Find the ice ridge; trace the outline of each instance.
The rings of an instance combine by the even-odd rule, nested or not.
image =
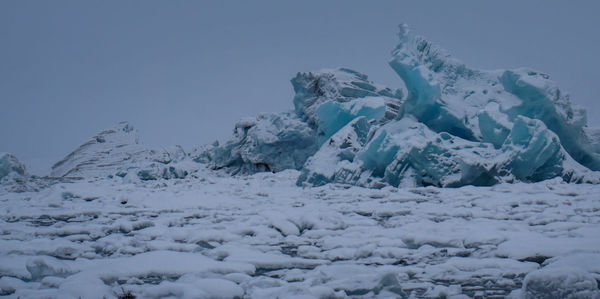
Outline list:
[[[398,88],[389,88],[370,81],[367,75],[345,68],[298,73],[291,81],[295,93],[293,111],[265,114],[242,119],[235,125],[233,138],[222,144],[216,143],[199,147],[187,153],[179,146],[162,149],[150,149],[141,144],[134,127],[125,122],[99,133],[52,167],[52,177],[114,178],[147,180],[184,178],[200,165],[223,170],[232,175],[292,169],[301,171],[297,183],[301,186],[318,186],[334,182],[376,188],[387,186],[422,186],[455,187],[467,185],[487,186],[503,182],[535,182],[557,177],[576,183],[600,183],[600,128],[588,127],[585,110],[572,105],[569,97],[544,73],[526,68],[492,71],[472,69],[450,55],[447,51],[423,37],[415,35],[403,23],[400,27],[399,41],[392,53],[389,64],[403,82]]]
[[[400,26],[399,43],[393,51],[389,64],[405,84],[396,90],[370,82],[365,74],[345,68],[297,74],[291,81],[295,92],[293,113],[276,114],[245,120],[237,124],[235,138],[223,146],[216,145],[203,150],[204,161],[216,168],[226,168],[232,173],[252,173],[260,171],[278,171],[291,168],[302,170],[297,184],[313,186],[336,182],[370,187],[393,186],[425,186],[456,187],[466,185],[491,185],[501,182],[534,182],[561,176],[567,182],[598,182],[600,165],[600,129],[588,127],[584,109],[572,105],[568,96],[546,74],[526,68],[487,71],[472,69],[450,55],[447,51],[423,37],[414,35],[405,24]]]
[[[126,122],[122,122],[113,127],[102,131],[80,146],[64,158],[52,166],[51,175],[55,177],[69,177],[102,178],[122,177],[130,179],[149,180],[179,178],[187,177],[188,172],[182,164],[187,159],[187,155],[181,146],[159,149],[149,149],[140,142],[137,131],[132,125]]]

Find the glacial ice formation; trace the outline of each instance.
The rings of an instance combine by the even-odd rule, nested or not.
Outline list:
[[[317,150],[315,132],[309,125],[290,113],[282,113],[280,114],[262,114],[255,118],[247,118],[240,121],[235,125],[234,138],[221,147],[217,145],[200,152],[193,160],[200,162],[212,162],[214,168],[228,168],[232,174],[242,173],[247,174],[264,171],[278,172],[287,169],[300,169],[308,157]]]
[[[493,143],[497,146],[504,136],[512,129],[511,125],[517,117],[522,116],[541,121],[560,138],[562,145],[575,160],[592,170],[600,170],[600,154],[597,141],[593,142],[583,129],[587,122],[584,108],[572,108],[569,96],[561,93],[556,84],[550,80],[548,75],[529,69],[523,68],[512,70],[484,71],[471,69],[452,57],[439,47],[423,38],[410,34],[407,27],[401,25],[400,42],[393,52],[390,65],[406,84],[409,93],[405,110],[437,132],[443,131],[468,140]]]
[[[296,94],[294,98],[295,113],[312,127],[316,129],[321,144],[353,119],[359,116],[365,116],[370,120],[374,120],[382,123],[403,116],[402,106],[403,98],[401,90],[395,90],[377,85],[370,81],[366,75],[349,69],[342,68],[337,70],[324,70],[319,72],[299,73],[291,81]]]
[[[26,174],[25,166],[21,163],[19,161],[14,155],[7,153],[0,153],[0,180],[8,176],[16,175],[19,176],[25,176]]]
[[[390,64],[405,84],[400,89],[391,89],[371,82],[366,75],[345,68],[299,74],[291,80],[296,94],[294,98],[294,114],[286,113],[244,120],[236,125],[235,138],[222,147],[217,145],[203,149],[196,160],[209,163],[215,168],[227,168],[233,173],[252,173],[260,171],[278,171],[289,168],[302,170],[298,185],[323,185],[331,182],[346,183],[370,187],[430,185],[445,187],[469,185],[491,185],[501,182],[535,182],[559,176],[569,182],[599,182],[600,158],[600,129],[587,127],[585,110],[572,107],[569,96],[562,93],[546,74],[525,68],[510,70],[487,71],[471,69],[425,38],[412,35],[404,24],[400,26],[400,43],[392,53]]]
[[[217,142],[197,148],[187,155],[181,147],[157,150],[148,149],[139,143],[136,132],[130,124],[123,123],[100,133],[53,166],[52,175],[62,177],[124,177],[145,180],[183,178],[199,163],[207,164],[214,169],[223,169],[232,174],[250,174],[266,171],[277,172],[287,169],[301,170],[297,185],[317,186],[333,182],[378,188],[385,186],[424,186],[455,187],[467,185],[491,185],[501,182],[535,182],[561,176],[567,182],[600,182],[600,128],[588,128],[584,109],[572,107],[569,96],[561,92],[546,74],[525,68],[489,71],[472,69],[449,55],[446,51],[422,37],[411,34],[405,25],[400,25],[399,45],[393,51],[389,64],[403,82],[398,90],[372,83],[363,73],[344,68],[298,73],[291,81],[294,91],[294,111],[261,115],[240,120],[235,126],[233,138],[221,145]]]
[[[10,192],[16,192],[37,191],[41,187],[47,185],[43,182],[36,182],[27,172],[24,164],[21,163],[14,155],[7,153],[0,153],[0,191],[3,189]]]
[[[111,128],[103,131],[83,144],[63,159],[52,166],[52,177],[83,177],[88,178],[125,177],[133,179],[148,180],[180,178],[186,177],[188,173],[185,166],[187,155],[182,147],[178,146],[162,149],[148,149],[140,143],[137,131],[133,126],[126,122],[122,122]]]

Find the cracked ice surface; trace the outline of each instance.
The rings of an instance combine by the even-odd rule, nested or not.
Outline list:
[[[192,176],[179,180],[139,181],[127,184],[115,179],[58,183],[38,192],[0,193],[0,298],[114,298],[129,290],[139,298],[215,298],[321,297],[488,298],[533,298],[540,294],[553,294],[560,297],[597,298],[600,275],[600,185],[567,184],[558,179],[532,184],[502,184],[491,187],[433,188],[385,188],[377,190],[336,184],[304,189],[294,185],[300,172],[291,170],[234,178],[207,170],[201,170]]]

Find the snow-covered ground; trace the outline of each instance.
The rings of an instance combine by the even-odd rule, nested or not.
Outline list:
[[[519,297],[535,298],[543,294],[557,298],[580,295],[572,298],[597,298],[600,275],[600,185],[567,184],[558,179],[532,184],[502,184],[491,187],[467,187],[448,189],[430,187],[401,189],[389,187],[380,190],[332,184],[313,188],[296,187],[299,171],[288,170],[276,174],[264,173],[234,178],[201,168],[198,173],[181,180],[141,181],[125,184],[118,178],[55,184],[38,192],[12,193],[0,191],[0,298],[124,298],[129,293],[140,298],[266,298],[409,297],[488,298]]]

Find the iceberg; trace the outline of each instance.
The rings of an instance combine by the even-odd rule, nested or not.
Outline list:
[[[368,122],[384,123],[402,116],[402,91],[390,89],[373,83],[363,74],[349,69],[342,68],[334,70],[323,70],[318,72],[300,73],[291,81],[296,93],[294,100],[295,111],[276,114],[262,114],[255,118],[242,119],[235,125],[234,138],[221,147],[216,143],[211,146],[195,150],[195,161],[207,163],[214,169],[225,169],[234,174],[250,174],[261,171],[271,171],[276,172],[287,169],[302,169],[307,162],[308,158],[313,156],[326,141],[356,118],[365,117]]]
[[[0,153],[0,180],[5,178],[5,177],[17,175],[15,176],[26,176],[26,172],[25,167],[14,155],[7,153]]]
[[[287,169],[300,169],[308,158],[317,151],[316,135],[314,129],[291,113],[283,113],[281,114],[262,114],[255,118],[248,118],[241,120],[235,125],[234,138],[222,146],[216,145],[200,151],[196,154],[195,161],[211,163],[213,169],[226,169],[233,174],[249,174],[264,171],[278,172]]]
[[[492,71],[472,69],[426,38],[415,35],[403,23],[400,27],[399,41],[388,64],[403,81],[398,88],[386,87],[370,81],[367,75],[347,68],[328,69],[312,72],[300,72],[290,80],[294,91],[293,110],[280,113],[267,113],[245,118],[236,123],[230,140],[222,144],[218,142],[196,148],[188,154],[179,146],[160,149],[149,149],[142,145],[133,126],[123,122],[96,135],[52,167],[52,176],[64,178],[82,177],[89,178],[120,177],[139,180],[182,179],[202,165],[234,175],[245,175],[260,172],[278,172],[288,169],[300,170],[297,186],[318,186],[330,183],[340,183],[376,188],[387,186],[423,186],[458,187],[466,185],[487,186],[503,182],[534,182],[560,177],[567,182],[600,184],[600,128],[587,127],[586,110],[572,105],[569,97],[544,73],[525,68]],[[2,167],[0,175],[5,175],[7,166]]]
[[[55,177],[79,177],[90,178],[123,177],[142,180],[149,180],[183,178],[187,176],[189,172],[185,164],[188,156],[181,146],[159,149],[149,149],[140,143],[137,131],[132,125],[126,122],[122,122],[113,127],[102,131],[83,144],[61,160],[53,165],[51,175]]]
[[[439,132],[443,131],[468,140],[490,143],[498,146],[511,130],[511,125],[520,115],[542,121],[548,129],[558,136],[561,144],[571,157],[584,166],[592,170],[600,170],[600,155],[598,140],[586,134],[586,115],[584,109],[572,106],[568,95],[561,92],[556,83],[550,80],[547,74],[526,68],[507,70],[486,71],[470,69],[438,46],[422,37],[412,35],[404,23],[400,28],[400,42],[393,52],[390,65],[405,83],[408,93],[405,110],[434,131]]]
[[[344,68],[333,70],[323,70],[318,72],[298,73],[291,81],[296,94],[294,98],[295,114],[316,130],[321,144],[353,119],[359,116],[365,116],[370,119],[382,122],[401,117],[403,113],[402,107],[403,99],[403,92],[399,89],[393,90],[369,81],[367,76],[356,71]]]
[[[34,180],[33,179],[26,170],[25,165],[20,162],[17,157],[9,153],[0,153],[0,190],[3,189],[10,192],[18,192],[37,191],[40,187],[46,185]]]
[[[400,26],[399,43],[393,51],[389,64],[402,80],[404,86],[394,89],[370,82],[367,75],[345,68],[298,73],[291,81],[294,91],[294,111],[245,119],[236,124],[234,139],[221,146],[214,144],[198,151],[194,161],[211,164],[213,168],[225,168],[232,174],[295,169],[302,171],[297,184],[303,186],[317,186],[335,182],[378,188],[385,186],[422,186],[457,187],[467,185],[489,186],[501,182],[535,182],[561,176],[567,182],[600,183],[600,129],[588,127],[584,109],[571,105],[570,98],[544,73],[525,68],[490,71],[471,69],[437,45],[420,36],[413,35],[404,23]]]
[[[364,115],[353,120],[337,132],[324,144],[320,148],[314,155],[309,158],[303,168],[299,181],[308,183],[314,186],[323,185],[331,182],[350,183],[357,183],[361,173],[359,165],[353,163],[356,155],[366,143],[369,131],[371,126]]]

